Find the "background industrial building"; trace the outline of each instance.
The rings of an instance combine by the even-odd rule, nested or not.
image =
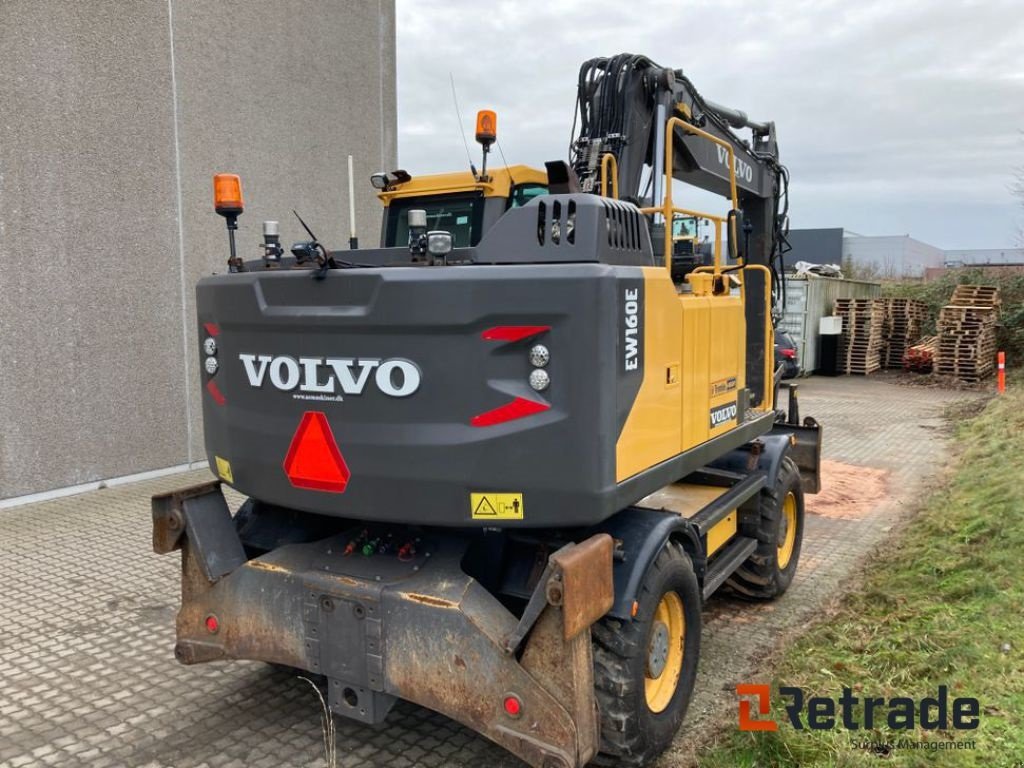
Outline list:
[[[239,245],[244,254],[255,258],[262,219],[279,219],[285,244],[302,238],[290,210],[296,208],[323,241],[340,248],[348,241],[346,156],[355,156],[357,223],[363,238],[377,238],[381,211],[367,180],[371,172],[393,166],[396,153],[395,35],[394,0],[342,0],[302,3],[153,0],[71,3],[60,0],[4,0],[0,36],[0,380],[0,500],[203,461],[193,286],[201,275],[223,270],[228,250],[223,220],[212,212],[212,173],[227,170],[241,174],[248,208],[240,221]]]
[[[931,276],[948,268],[1024,265],[1024,248],[944,250],[906,235],[867,236],[837,227],[831,228],[793,229],[788,237],[793,249],[787,256],[787,263],[792,264],[802,260],[813,264],[838,264],[861,276],[882,279]]]

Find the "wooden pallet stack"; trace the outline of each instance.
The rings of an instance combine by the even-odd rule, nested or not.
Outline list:
[[[905,370],[920,373],[930,373],[933,369],[934,361],[938,346],[938,335],[933,335],[922,338],[914,345],[907,347],[903,360],[903,366]]]
[[[989,286],[959,285],[955,290],[949,304],[941,309],[937,325],[939,341],[935,361],[935,371],[940,374],[952,376],[969,383],[977,383],[993,373],[996,350],[995,329],[998,317],[999,297],[997,288]]]
[[[884,348],[881,356],[883,368],[899,368],[903,366],[905,354],[909,346],[918,340],[921,336],[922,325],[927,318],[927,307],[923,302],[905,298],[888,298],[883,300],[885,316],[884,325]]]
[[[962,306],[992,308],[998,308],[1001,302],[998,287],[994,286],[968,285],[957,285],[950,300],[950,306]]]
[[[885,311],[884,301],[880,299],[862,299],[840,298],[835,300],[835,313],[843,318],[843,331],[840,339],[839,360],[840,371],[849,374],[870,374],[880,369],[884,335]]]

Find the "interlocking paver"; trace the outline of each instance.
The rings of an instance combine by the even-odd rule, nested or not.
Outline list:
[[[179,559],[151,553],[149,496],[208,478],[203,470],[0,511],[0,768],[49,765],[130,766],[160,768],[325,766],[319,704],[309,685],[290,674],[252,661],[183,667],[173,660],[174,620],[179,594]],[[685,751],[689,735],[721,710],[723,690],[757,673],[759,660],[786,632],[813,616],[869,551],[873,550],[941,463],[947,441],[941,428],[941,408],[964,393],[896,386],[884,379],[813,379],[801,385],[803,411],[826,425],[825,455],[838,461],[888,469],[893,474],[890,499],[857,521],[809,516],[801,568],[789,593],[776,603],[753,606],[718,596],[707,607],[700,675],[690,718],[676,743]],[[507,767],[522,765],[492,744],[439,715],[400,701],[383,727],[373,728],[336,717],[339,765],[347,768]],[[662,762],[676,765],[679,752]]]

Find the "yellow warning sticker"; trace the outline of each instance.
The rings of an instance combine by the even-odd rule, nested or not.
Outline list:
[[[495,520],[512,519],[519,520],[524,519],[523,493],[508,493],[486,492],[486,493],[470,493],[471,518],[475,520]]]
[[[217,471],[218,476],[223,480],[229,483],[233,483],[233,478],[232,469],[229,461],[218,456],[215,456]]]

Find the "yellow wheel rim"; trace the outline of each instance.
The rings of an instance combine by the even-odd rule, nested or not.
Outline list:
[[[682,600],[676,592],[667,592],[661,599],[654,614],[647,652],[645,675],[645,692],[648,708],[655,713],[660,713],[667,708],[677,688],[683,665],[685,630],[685,621]]]
[[[779,534],[777,560],[779,569],[783,570],[787,567],[792,557],[795,547],[797,532],[797,502],[794,492],[789,492],[784,499],[783,512]]]

